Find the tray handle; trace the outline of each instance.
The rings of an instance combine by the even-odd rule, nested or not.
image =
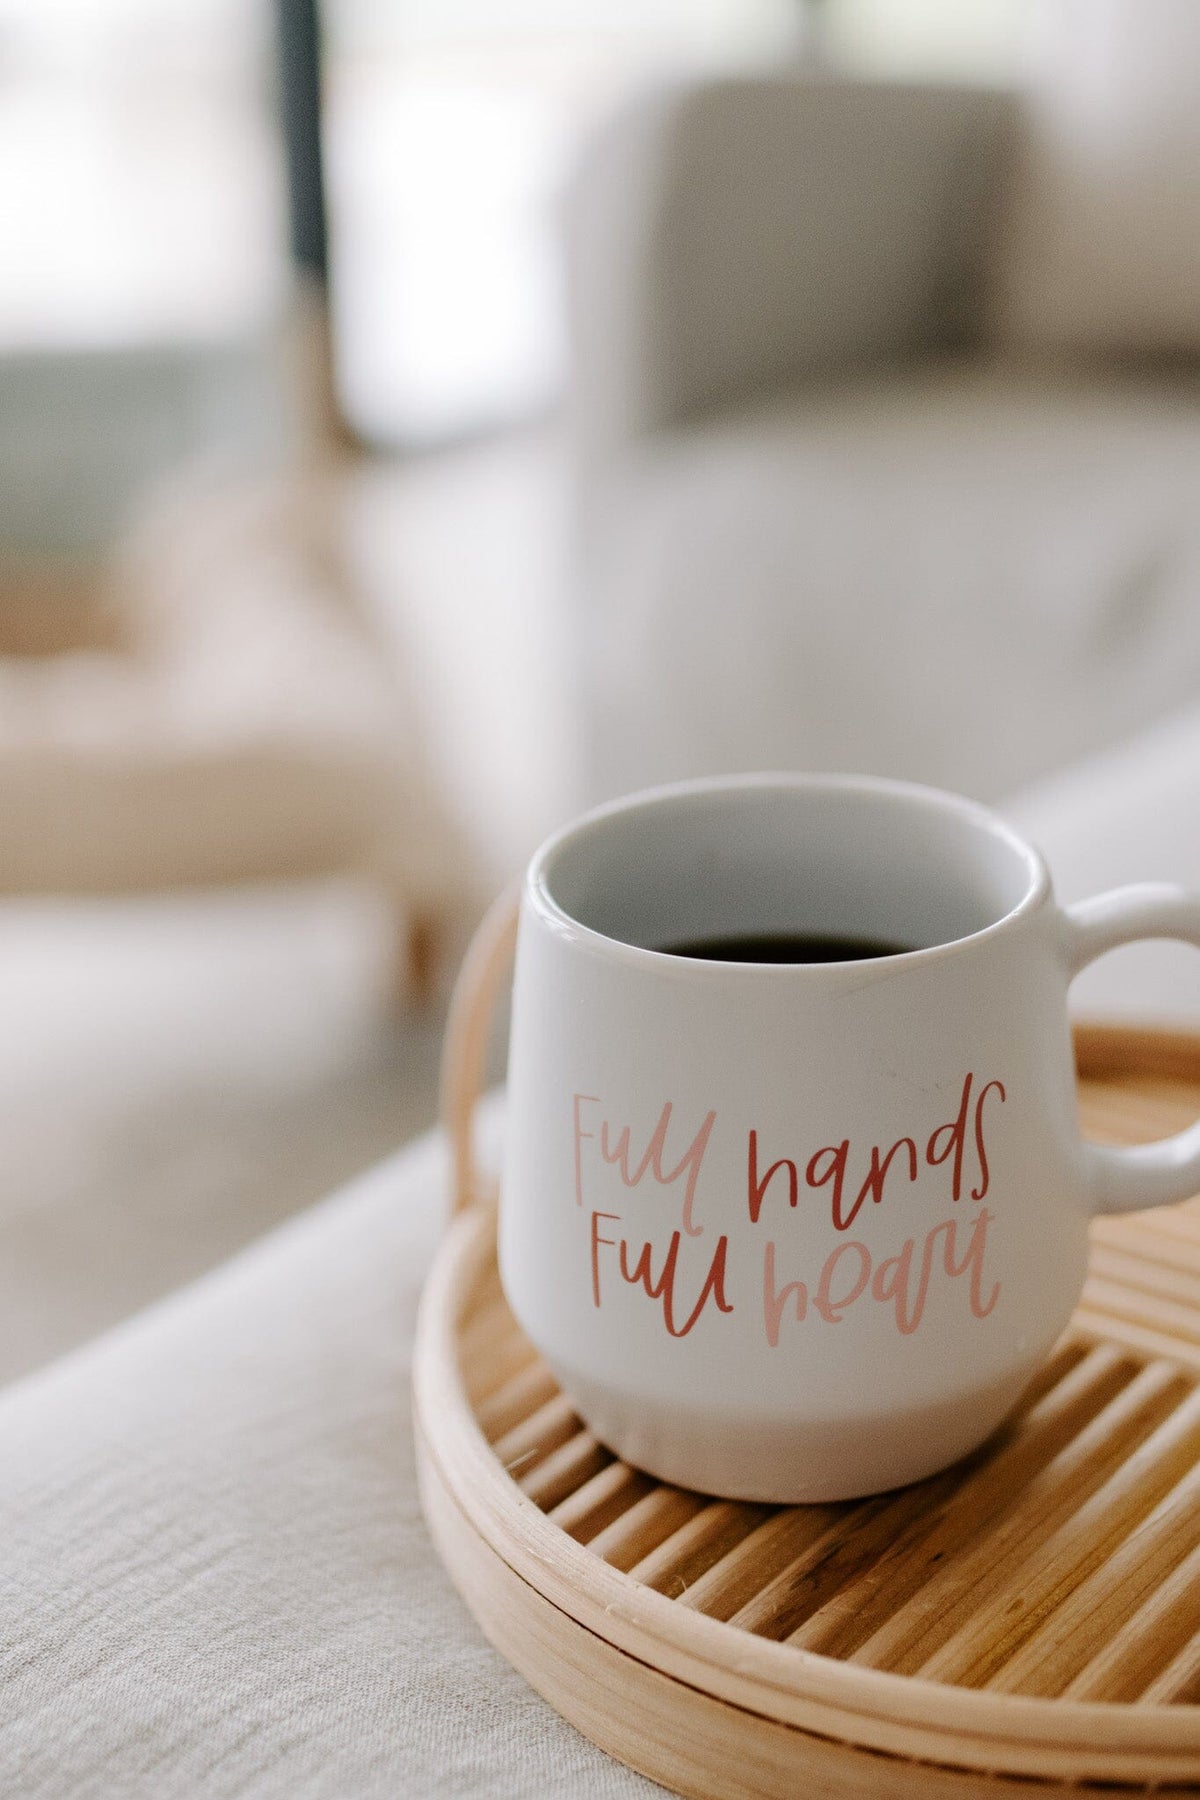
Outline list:
[[[451,1210],[455,1217],[472,1205],[487,1205],[495,1199],[495,1184],[481,1175],[475,1151],[474,1113],[484,1082],[488,1048],[498,999],[511,971],[515,949],[520,889],[514,885],[495,899],[472,938],[455,983],[447,1018],[440,1072],[441,1117],[450,1144],[452,1181]]]

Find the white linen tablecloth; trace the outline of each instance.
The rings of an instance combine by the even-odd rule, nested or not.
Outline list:
[[[615,1800],[662,1791],[607,1758],[553,1713],[486,1643],[438,1563],[418,1509],[410,1415],[410,1352],[418,1294],[445,1212],[446,1169],[440,1141],[428,1137],[202,1281],[0,1397],[0,1793],[8,1800],[143,1800],[227,1796],[251,1800],[355,1800],[366,1796],[533,1800]]]

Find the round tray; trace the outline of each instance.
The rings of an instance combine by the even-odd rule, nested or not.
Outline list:
[[[508,906],[494,914],[468,958],[447,1037],[445,1092],[454,1153],[457,1215],[428,1282],[418,1330],[414,1398],[423,1507],[440,1555],[488,1637],[558,1711],[612,1755],[685,1795],[727,1800],[758,1796],[967,1796],[1127,1787],[1195,1794],[1200,1765],[1200,1205],[1096,1222],[1090,1276],[1076,1317],[1013,1420],[980,1453],[918,1486],[851,1503],[783,1508],[725,1502],[665,1485],[617,1460],[583,1425],[509,1315],[496,1275],[494,1199],[475,1177],[469,1129],[493,1002],[507,970],[513,925]],[[1111,1142],[1147,1139],[1185,1126],[1200,1109],[1200,1038],[1093,1026],[1077,1033],[1084,1129]]]

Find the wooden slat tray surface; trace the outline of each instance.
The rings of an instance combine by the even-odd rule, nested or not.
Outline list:
[[[419,1335],[415,1399],[425,1512],[442,1556],[487,1635],[561,1713],[614,1755],[687,1796],[998,1795],[1125,1787],[1194,1794],[1200,1783],[1200,1202],[1176,1208],[1095,1223],[1090,1279],[1074,1322],[1010,1423],[975,1456],[923,1484],[859,1502],[784,1508],[727,1502],[664,1485],[619,1461],[586,1429],[511,1319],[497,1281],[493,1213],[477,1204],[457,1218],[427,1289]],[[1180,1129],[1200,1113],[1200,1039],[1098,1028],[1079,1034],[1084,1131],[1111,1142],[1141,1141]]]

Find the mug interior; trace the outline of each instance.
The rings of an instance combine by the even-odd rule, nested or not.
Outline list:
[[[1047,878],[1038,855],[997,817],[973,802],[908,784],[850,778],[754,777],[656,790],[600,809],[552,840],[534,861],[532,886],[553,909],[592,932],[640,949],[661,950],[696,939],[787,934],[884,940],[914,951],[954,942],[996,925],[1034,895]]]

